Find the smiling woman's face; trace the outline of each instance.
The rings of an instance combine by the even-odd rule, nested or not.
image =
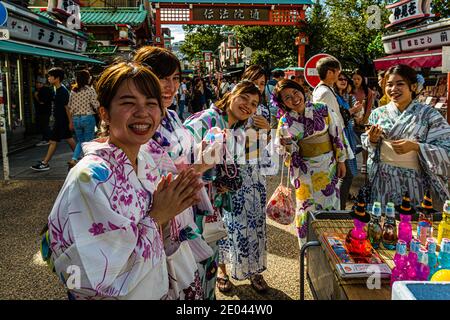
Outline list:
[[[281,91],[281,99],[284,105],[288,108],[299,113],[303,112],[303,111],[305,107],[305,101],[304,96],[301,91],[298,90],[293,88],[286,88]]]
[[[390,74],[386,82],[385,90],[388,97],[391,101],[393,101],[396,106],[400,106],[402,107],[408,105],[412,100],[413,93],[407,81],[398,74]]]
[[[242,121],[246,120],[256,112],[259,102],[259,96],[255,94],[244,93],[244,94],[237,95],[231,98],[230,108],[233,115],[237,120]]]
[[[161,109],[156,98],[146,96],[139,91],[132,80],[127,80],[122,83],[118,89],[116,94],[112,100],[108,111],[102,107],[101,114],[103,119],[109,122],[109,131],[110,141],[118,146],[139,147],[147,142],[152,137],[160,123],[161,117]]]
[[[181,77],[180,71],[177,69],[174,73],[169,76],[160,79],[161,88],[162,94],[163,107],[167,109],[168,108],[172,105],[173,100],[175,96],[176,95],[180,85]]]

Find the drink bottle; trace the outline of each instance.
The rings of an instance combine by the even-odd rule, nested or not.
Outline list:
[[[386,213],[386,219],[383,226],[382,241],[384,247],[389,250],[392,250],[396,248],[397,238],[397,230],[395,218],[395,210],[394,203],[390,202],[388,202],[386,208],[385,215]]]
[[[380,223],[381,215],[381,203],[379,202],[374,202],[372,209],[371,221],[368,224],[368,236],[373,248],[376,249],[378,248],[381,241],[382,235],[382,228]]]
[[[438,264],[438,262],[436,252],[437,244],[434,238],[427,238],[427,244],[426,246],[428,258],[428,265],[430,269],[429,278],[429,280],[436,271]]]
[[[436,271],[444,269],[450,269],[450,239],[448,238],[443,238],[441,243],[440,250],[438,257],[438,266]]]
[[[405,241],[401,240],[399,240],[396,245],[396,253],[393,260],[395,264],[395,266],[392,270],[391,275],[391,286],[396,281],[398,281],[407,280],[407,276],[406,271],[408,257],[407,256],[407,246]]]
[[[410,251],[408,255],[408,264],[406,272],[407,272],[407,279],[410,280],[417,280],[418,259],[418,255],[420,248],[420,241],[417,239],[413,239],[410,244]]]
[[[430,269],[428,265],[428,257],[427,250],[421,248],[420,250],[419,248],[418,259],[418,263],[416,275],[417,280],[422,281],[427,281],[430,273]]]
[[[450,200],[447,200],[444,205],[442,216],[442,220],[439,225],[438,228],[438,232],[437,243],[441,243],[443,238],[450,238]]]

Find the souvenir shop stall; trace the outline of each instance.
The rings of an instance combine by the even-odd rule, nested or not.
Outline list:
[[[300,298],[305,299],[305,286],[308,281],[314,299],[352,300],[450,300],[450,198],[442,204],[433,201],[430,190],[425,191],[421,199],[412,199],[407,192],[398,204],[390,200],[382,204],[376,199],[369,203],[371,186],[369,181],[360,191],[352,209],[348,211],[322,211],[310,212],[308,216],[307,242],[302,247],[300,255]],[[423,77],[420,99],[438,110],[445,115],[447,110],[448,79],[444,52],[450,44],[450,18],[431,22],[430,1],[414,0],[404,0],[388,5],[387,9],[392,11],[383,41],[387,56],[374,61],[377,70],[386,70],[390,67],[399,64],[406,64],[416,69]]]
[[[443,63],[445,59],[445,47],[450,45],[450,19],[441,19],[437,21],[429,21],[434,17],[430,12],[431,1],[419,0],[410,0],[408,1],[399,1],[386,7],[393,12],[390,18],[391,23],[385,26],[386,33],[382,38],[385,52],[387,56],[374,60],[376,70],[385,70],[392,66],[399,64],[406,64],[416,69],[423,77],[423,88],[419,98],[421,102],[424,102],[434,107],[438,110],[447,118],[448,94],[448,85],[450,81],[447,71],[443,67]]]

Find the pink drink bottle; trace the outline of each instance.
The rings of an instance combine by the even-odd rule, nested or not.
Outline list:
[[[407,279],[410,280],[415,280],[417,279],[418,259],[418,253],[420,249],[420,241],[417,239],[413,239],[410,244],[410,251],[408,255],[408,264],[406,272],[407,272]]]
[[[405,241],[407,243],[407,247],[409,247],[411,242],[412,236],[412,231],[411,220],[412,216],[408,215],[400,214],[400,220],[398,231],[398,239],[401,240]]]
[[[418,266],[417,270],[416,275],[417,280],[422,281],[427,281],[430,273],[430,269],[428,265],[428,254],[427,250],[423,249],[419,249],[418,258]]]
[[[391,286],[396,281],[400,281],[407,280],[406,272],[407,262],[407,249],[406,242],[402,240],[397,241],[396,249],[396,253],[393,260],[394,260],[395,266],[392,271],[391,274]]]

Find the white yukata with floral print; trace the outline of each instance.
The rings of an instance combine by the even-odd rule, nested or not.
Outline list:
[[[69,290],[69,298],[80,299],[161,299],[166,297],[169,285],[165,253],[157,224],[148,214],[152,199],[152,195],[160,178],[159,173],[148,153],[140,152],[138,156],[138,170],[136,174],[128,158],[122,150],[107,142],[90,142],[83,145],[85,156],[69,173],[56,201],[48,219],[50,247],[52,251],[51,257],[57,274]],[[71,283],[70,273],[75,271],[80,273],[80,282]]]

